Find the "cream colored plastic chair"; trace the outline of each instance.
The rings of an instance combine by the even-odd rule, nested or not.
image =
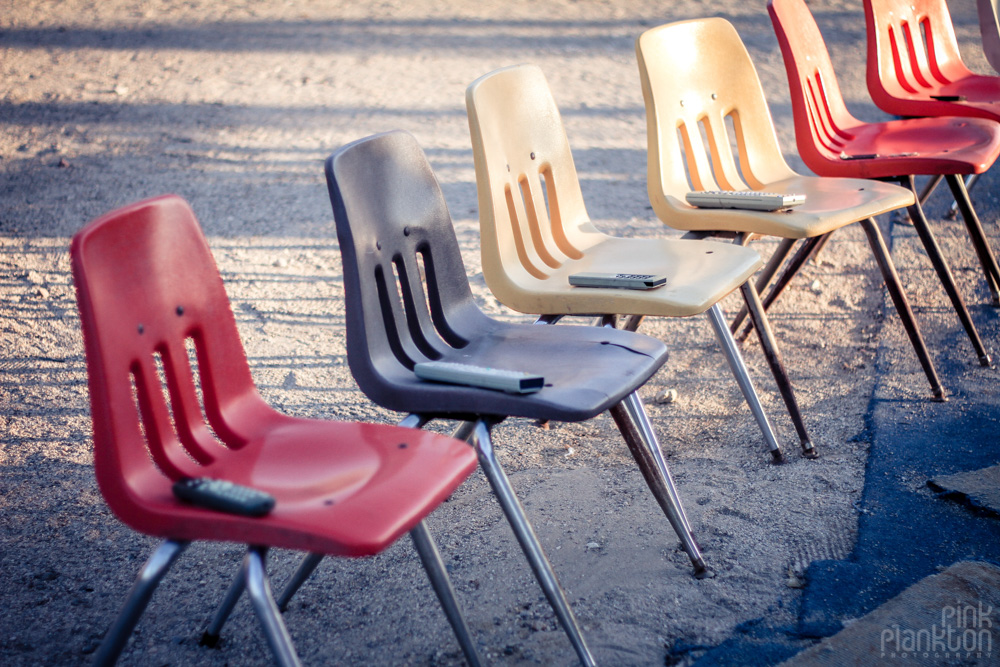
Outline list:
[[[744,245],[758,234],[784,238],[757,281],[757,290],[765,290],[798,239],[807,239],[765,299],[766,309],[823,240],[839,228],[857,222],[863,227],[889,292],[937,400],[944,400],[944,392],[873,216],[914,204],[915,196],[905,188],[872,180],[801,176],[789,168],[782,155],[762,88],[750,56],[732,25],[723,18],[712,18],[667,24],[647,31],[638,38],[636,47],[647,117],[648,163],[648,192],[654,210],[661,221],[676,229],[735,233]],[[685,203],[687,191],[719,189],[805,194],[805,204],[785,211],[767,212],[732,209],[700,209]],[[742,313],[732,327],[735,332],[742,318]]]
[[[516,311],[543,315],[543,321],[552,322],[564,315],[629,315],[625,328],[635,330],[644,316],[685,317],[707,312],[732,370],[776,460],[781,460],[780,448],[717,301],[741,287],[755,319],[760,315],[759,335],[807,456],[815,455],[758,298],[749,278],[763,264],[757,252],[731,244],[708,241],[669,239],[631,239],[612,237],[597,230],[587,215],[572,155],[557,107],[540,68],[524,65],[501,69],[477,79],[468,87],[466,98],[476,168],[481,228],[482,264],[486,283],[500,302]],[[666,286],[646,291],[570,286],[568,277],[577,272],[645,273],[666,275]]]

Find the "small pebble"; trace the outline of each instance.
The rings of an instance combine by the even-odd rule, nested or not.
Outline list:
[[[664,391],[654,398],[654,402],[660,404],[671,404],[676,402],[678,398],[678,393],[676,389],[671,388]]]

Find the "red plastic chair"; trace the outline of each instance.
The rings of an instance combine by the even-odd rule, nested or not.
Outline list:
[[[877,106],[888,113],[905,117],[938,116],[974,117],[1000,121],[1000,77],[974,74],[962,61],[946,0],[864,0],[867,37],[867,85],[872,98]],[[991,291],[994,305],[1000,305],[1000,268],[988,247],[972,236]],[[967,224],[974,213],[969,202],[967,188],[972,186],[973,176],[967,184],[952,176],[948,183]],[[925,202],[942,177],[935,175],[920,194],[920,201]]]
[[[810,11],[802,0],[769,0],[768,9],[783,55],[790,87],[798,150],[807,166],[820,176],[866,178],[895,181],[915,191],[914,175],[941,175],[960,185],[961,175],[982,173],[988,169],[1000,154],[1000,125],[992,121],[975,118],[913,118],[884,122],[867,123],[854,118],[845,105],[825,43]],[[973,323],[918,200],[908,209],[914,226],[983,366],[990,366],[990,357]],[[975,247],[992,258],[982,227],[974,213],[964,217]]]
[[[886,112],[901,116],[966,116],[1000,120],[1000,77],[974,74],[962,61],[951,18],[945,0],[864,0],[867,37],[867,85],[875,104]]]
[[[760,273],[756,289],[763,291],[799,239],[803,241],[789,261],[786,275],[792,275],[830,234],[852,223],[861,225],[886,287],[930,385],[935,400],[946,400],[943,388],[874,216],[913,204],[914,194],[899,186],[866,179],[835,178],[800,175],[789,167],[781,150],[759,77],[747,50],[732,24],[720,17],[671,23],[645,31],[637,40],[636,49],[646,109],[648,149],[647,182],[650,201],[658,218],[673,228],[699,232],[735,234],[742,245],[763,234],[783,239]],[[717,189],[768,192],[805,195],[805,203],[781,212],[699,208],[685,203],[691,191]],[[781,291],[779,282],[764,297],[765,309]]]
[[[364,556],[378,553],[409,531],[470,664],[479,663],[439,555],[422,520],[476,468],[476,453],[463,442],[417,429],[293,418],[270,409],[255,388],[220,275],[191,208],[177,196],[164,196],[127,206],[89,223],[72,240],[71,255],[86,352],[93,423],[95,472],[103,496],[114,513],[132,529],[166,539],[144,567],[118,619],[105,636],[94,663],[113,664],[163,575],[191,540],[237,541],[250,545],[241,572],[228,597],[233,605],[246,587],[275,658],[282,664],[299,664],[294,648],[270,593],[263,560],[268,546],[345,556]],[[252,518],[204,509],[176,500],[170,487],[179,478],[206,476],[263,489],[277,499],[274,509],[264,518]]]

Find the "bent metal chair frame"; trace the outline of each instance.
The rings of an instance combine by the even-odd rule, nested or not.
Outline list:
[[[491,428],[509,416],[540,420],[583,421],[609,410],[641,471],[692,562],[696,576],[710,576],[637,390],[666,361],[666,348],[659,341],[634,333],[595,327],[550,327],[503,323],[488,317],[475,305],[444,196],[422,150],[410,133],[391,132],[355,141],[336,151],[326,162],[326,174],[344,269],[348,361],[359,387],[374,402],[389,409],[417,414],[422,422],[439,418],[460,420],[453,436],[468,440],[535,575],[582,664],[595,663],[563,590],[495,453]],[[545,376],[545,387],[537,393],[518,395],[459,385],[422,381],[412,372],[416,362],[438,360],[512,370],[528,370]],[[321,557],[307,557],[280,601],[286,603]]]
[[[952,116],[1000,121],[1000,76],[975,75],[963,62],[946,0],[864,0],[867,41],[866,79],[869,92],[876,105],[885,112],[903,117]],[[967,194],[975,181],[973,173],[965,183],[959,174],[932,175],[919,198],[924,203],[942,178],[946,180],[971,236],[989,288],[994,306],[1000,306],[1000,266],[981,233],[981,226]]]
[[[804,456],[815,457],[816,451],[807,431],[779,351],[751,278],[762,262],[755,251],[713,241],[686,239],[625,239],[602,234],[589,219],[562,118],[541,69],[531,64],[504,68],[480,77],[467,88],[466,100],[477,175],[484,277],[493,294],[505,305],[517,311],[541,315],[540,321],[551,323],[566,315],[628,316],[623,328],[635,331],[645,316],[686,317],[706,313],[725,357],[776,461],[782,460],[781,449],[719,305],[721,299],[739,288],[753,320],[765,355],[798,434]],[[665,287],[643,291],[572,287],[567,277],[581,271],[654,273],[667,276]]]
[[[736,243],[745,244],[764,234],[783,239],[760,273],[755,287],[763,294],[799,239],[804,241],[763,301],[766,310],[826,237],[843,226],[857,222],[864,231],[887,288],[931,388],[934,400],[944,400],[944,391],[874,216],[913,204],[913,193],[896,185],[869,180],[800,176],[787,165],[780,149],[759,77],[746,49],[732,25],[722,17],[673,23],[648,30],[637,39],[636,48],[647,116],[648,167],[647,181],[651,205],[661,221],[677,229],[710,234],[736,234]],[[760,191],[807,195],[804,204],[784,211],[768,212],[728,209],[699,209],[684,202],[687,191],[715,189]],[[734,332],[746,312],[738,314]]]
[[[1000,125],[987,119],[943,117],[913,118],[885,122],[867,123],[857,120],[848,110],[843,100],[829,54],[812,14],[802,0],[769,0],[768,9],[783,55],[789,82],[799,152],[808,167],[821,176],[845,176],[893,181],[908,188],[916,195],[914,174],[946,175],[961,187],[960,174],[982,173],[992,165],[1000,151]],[[919,201],[915,201],[908,209],[915,229],[962,323],[982,365],[989,367],[991,360],[959,292],[948,264],[935,238]],[[987,256],[992,257],[983,229],[973,212],[965,221],[975,247],[984,249]],[[971,207],[967,197],[961,199]]]
[[[270,592],[264,559],[269,546],[351,557],[377,554],[408,531],[470,665],[480,664],[442,561],[423,520],[475,469],[475,456],[462,441],[409,428],[292,418],[272,410],[256,392],[226,293],[207,243],[189,206],[173,194],[133,204],[92,221],[73,237],[71,256],[86,353],[93,422],[95,473],[103,496],[115,515],[135,530],[165,539],[141,571],[121,611],[94,656],[95,665],[113,665],[167,570],[192,540],[221,540],[248,543],[246,557],[227,598],[228,612],[245,587],[275,659],[281,665],[299,665],[294,647]],[[269,492],[277,503],[265,517],[248,517],[205,509],[176,500],[170,485],[180,478],[204,476],[225,479]],[[205,644],[218,639],[209,630]]]

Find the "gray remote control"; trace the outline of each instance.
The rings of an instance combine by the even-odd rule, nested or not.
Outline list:
[[[267,515],[275,505],[275,499],[265,492],[224,480],[204,478],[187,478],[173,483],[173,493],[180,499],[201,507],[234,514],[257,517]]]
[[[414,367],[415,374],[421,379],[497,390],[513,393],[531,393],[541,390],[545,384],[543,376],[526,372],[478,366],[454,362],[432,361],[417,363]]]
[[[785,194],[761,192],[749,190],[716,190],[714,191],[698,191],[688,192],[685,197],[688,204],[701,208],[725,208],[744,209],[764,211],[774,211],[800,205],[805,202],[805,195],[799,194]]]
[[[662,275],[648,274],[614,273],[583,272],[571,274],[568,278],[570,284],[576,286],[587,287],[636,289],[643,290],[655,288],[663,285],[666,281],[666,277]]]

